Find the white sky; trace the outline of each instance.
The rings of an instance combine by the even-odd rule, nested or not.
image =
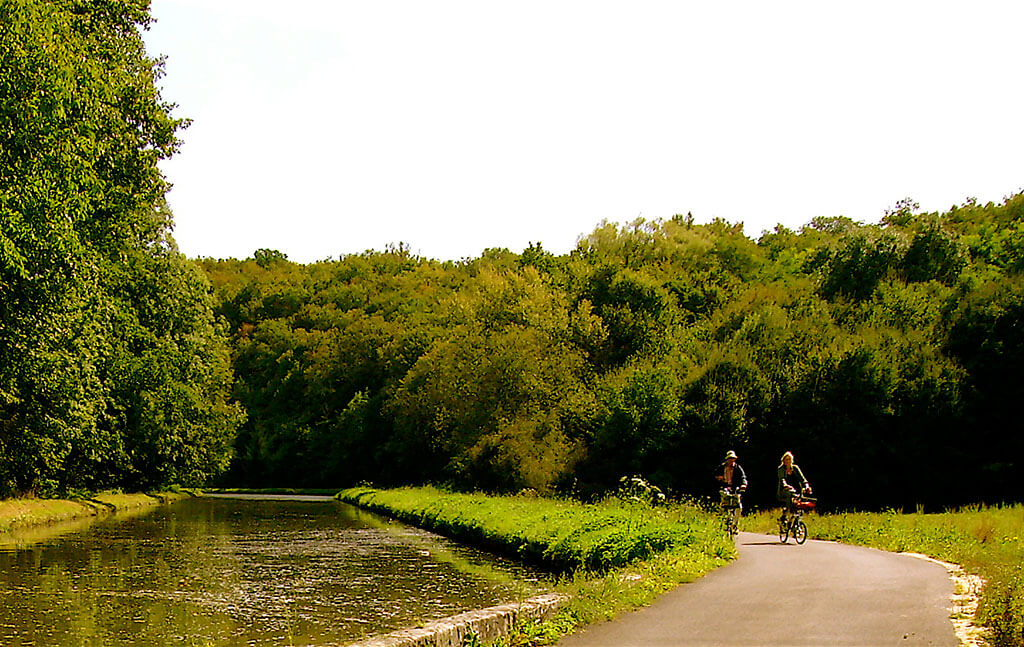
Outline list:
[[[189,256],[248,258],[258,248],[275,248],[301,263],[404,243],[420,255],[441,259],[475,257],[491,246],[520,251],[533,241],[564,254],[602,221],[654,220],[692,211],[697,221],[743,222],[751,238],[780,223],[796,229],[817,216],[839,216],[874,223],[901,198],[912,197],[925,211],[945,210],[969,197],[998,202],[1024,188],[1024,53],[1018,30],[1024,22],[1024,1],[828,1],[464,0],[152,0],[156,25],[145,35],[150,56],[167,56],[163,99],[180,105],[174,114],[193,119],[179,155],[164,164],[180,249]]]

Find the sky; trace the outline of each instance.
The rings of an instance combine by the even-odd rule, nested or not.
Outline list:
[[[179,249],[190,257],[249,258],[259,248],[276,249],[300,264],[404,244],[418,256],[446,260],[474,259],[491,247],[519,252],[534,242],[557,254],[566,253],[604,221],[621,224],[691,213],[699,224],[718,218],[740,224],[752,239],[780,224],[795,230],[817,217],[843,216],[871,223],[908,196],[925,211],[945,211],[970,199],[998,202],[1024,189],[1024,53],[1019,38],[1024,2],[868,1],[853,3],[811,1],[475,0],[152,0],[153,26],[144,35],[149,56],[165,56],[162,98],[176,105],[173,115],[191,119],[178,154],[160,165],[173,187],[169,194]]]

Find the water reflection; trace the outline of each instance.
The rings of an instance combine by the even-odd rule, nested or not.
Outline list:
[[[162,507],[149,514],[112,518],[83,529],[28,545],[26,539],[9,538],[0,548],[0,645],[315,645],[332,644],[530,595],[538,589],[538,573],[335,501],[251,500],[202,498]]]

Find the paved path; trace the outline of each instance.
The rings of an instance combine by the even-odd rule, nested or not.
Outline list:
[[[701,579],[667,593],[650,606],[612,621],[594,625],[561,641],[558,647],[770,646],[774,647],[839,645],[865,647],[900,645],[955,647],[958,643],[949,616],[953,586],[943,566],[908,556],[830,542],[809,540],[805,545],[781,544],[776,537],[741,532],[738,538],[739,559]]]

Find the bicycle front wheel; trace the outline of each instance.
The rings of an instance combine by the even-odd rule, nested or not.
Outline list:
[[[807,530],[806,526],[803,521],[799,521],[795,524],[794,531],[794,537],[795,541],[799,544],[804,544],[807,538]]]

